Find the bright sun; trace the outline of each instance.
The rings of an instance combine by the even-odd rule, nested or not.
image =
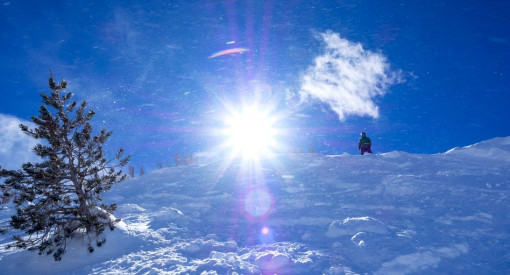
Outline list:
[[[223,133],[228,137],[227,146],[233,148],[235,154],[241,153],[245,157],[257,157],[262,154],[270,152],[271,148],[275,146],[275,137],[276,131],[273,127],[275,120],[269,117],[267,113],[262,112],[256,108],[246,108],[240,113],[234,113],[230,118],[225,121],[227,126]]]

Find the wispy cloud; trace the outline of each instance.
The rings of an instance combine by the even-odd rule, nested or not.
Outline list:
[[[24,134],[19,128],[19,124],[22,124],[32,126],[32,122],[25,121],[15,117],[3,114],[0,114],[0,167],[8,169],[19,169],[23,163],[31,161],[36,161],[37,157],[33,153],[31,149],[37,144],[36,140]]]
[[[327,104],[337,113],[340,120],[344,120],[348,115],[379,117],[379,108],[374,102],[374,97],[384,95],[390,86],[403,81],[400,71],[392,71],[386,57],[379,53],[363,49],[361,44],[351,42],[343,38],[339,34],[328,31],[317,36],[325,42],[324,53],[315,58],[314,63],[301,77],[301,88],[299,92],[301,101],[306,101],[310,99],[316,99]]]

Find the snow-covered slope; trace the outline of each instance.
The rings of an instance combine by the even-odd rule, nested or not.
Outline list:
[[[420,155],[398,152],[361,156],[353,155],[327,156],[315,154],[277,155],[260,161],[260,165],[249,165],[238,160],[164,169],[118,184],[104,198],[119,205],[116,215],[124,220],[116,230],[108,233],[106,245],[90,255],[77,239],[69,247],[61,262],[54,262],[51,256],[40,256],[31,252],[0,252],[0,274],[189,274],[199,273],[216,274],[404,274],[408,273],[445,274],[509,274],[510,268],[510,137],[493,139],[463,148],[455,148],[444,154]],[[5,218],[11,210],[3,210],[0,214]],[[1,243],[8,242],[5,235]]]
[[[463,156],[467,158],[484,158],[494,160],[499,160],[503,161],[510,162],[510,140],[507,136],[507,138],[495,138],[485,141],[468,146],[460,148],[456,147],[445,153],[459,156]]]

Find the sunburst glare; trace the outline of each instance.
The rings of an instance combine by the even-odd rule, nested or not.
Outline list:
[[[226,127],[223,132],[227,139],[225,146],[231,148],[234,155],[240,154],[244,158],[257,158],[261,155],[271,153],[276,146],[276,139],[277,130],[273,127],[276,121],[276,117],[271,115],[266,111],[262,111],[256,107],[243,108],[242,112],[232,112],[230,116],[225,121]]]

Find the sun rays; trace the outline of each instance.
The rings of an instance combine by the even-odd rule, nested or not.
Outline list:
[[[283,117],[282,113],[276,112],[276,105],[268,101],[262,101],[256,97],[254,100],[246,100],[241,103],[233,103],[225,100],[221,100],[223,112],[220,112],[218,116],[219,125],[214,131],[218,144],[212,153],[223,156],[226,167],[235,159],[240,159],[245,167],[255,165],[263,158],[268,157],[276,153],[281,152],[286,149],[286,145],[281,142],[281,140],[285,134],[285,129],[282,127]]]
[[[255,159],[263,155],[270,154],[277,144],[275,139],[277,131],[274,127],[275,117],[271,117],[268,113],[260,110],[256,107],[250,107],[233,113],[225,120],[226,128],[222,130],[226,138],[226,142],[225,146],[231,149],[234,155],[240,154],[244,159]]]

